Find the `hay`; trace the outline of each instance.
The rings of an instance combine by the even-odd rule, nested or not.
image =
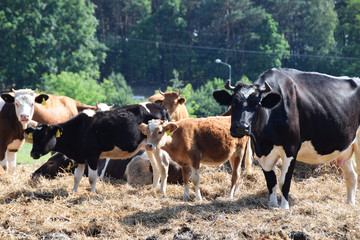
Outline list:
[[[42,178],[35,182],[30,180],[30,174],[38,165],[20,165],[13,176],[6,174],[0,174],[1,191],[0,196],[0,239],[7,239],[205,239],[360,239],[360,197],[357,193],[357,206],[345,205],[346,193],[345,184],[340,171],[332,166],[318,166],[305,169],[309,166],[300,166],[292,183],[290,194],[290,211],[284,211],[278,208],[271,209],[267,207],[267,192],[264,177],[260,168],[254,165],[254,174],[242,176],[240,188],[232,201],[227,198],[230,187],[230,174],[221,167],[201,167],[201,190],[203,197],[203,202],[196,201],[192,185],[190,193],[190,201],[182,201],[183,185],[168,185],[166,198],[149,186],[145,186],[140,189],[134,189],[125,182],[113,180],[98,181],[96,194],[89,192],[89,185],[87,177],[82,179],[77,193],[72,192],[73,175],[62,174],[52,181]]]

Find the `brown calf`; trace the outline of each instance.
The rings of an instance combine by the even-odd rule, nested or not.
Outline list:
[[[184,97],[180,97],[181,91],[177,92],[168,92],[164,93],[159,90],[159,94],[155,94],[148,99],[151,102],[155,102],[161,104],[167,109],[170,114],[171,120],[174,121],[178,121],[189,117],[187,109],[185,105],[186,100]]]
[[[176,122],[167,123],[159,120],[151,120],[148,125],[141,124],[140,129],[147,137],[148,142],[145,146],[148,151],[161,148],[169,154],[172,160],[178,163],[182,168],[183,180],[185,185],[184,194],[184,201],[189,197],[189,188],[190,166],[192,171],[192,180],[195,185],[196,199],[202,200],[199,186],[200,180],[200,176],[199,171],[200,163],[208,165],[219,165],[230,159],[232,170],[232,177],[231,184],[230,197],[231,199],[239,185],[238,179],[240,171],[240,167],[249,137],[238,139],[231,136],[229,130],[231,122],[231,117],[210,117],[208,118],[186,119]],[[246,154],[245,165],[247,169],[251,164],[251,154]],[[249,146],[246,151],[251,151]]]

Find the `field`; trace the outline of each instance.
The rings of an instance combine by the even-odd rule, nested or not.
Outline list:
[[[98,181],[96,194],[89,192],[89,184],[87,178],[83,178],[77,193],[72,192],[73,176],[69,174],[63,174],[52,181],[41,178],[37,181],[30,180],[30,173],[41,165],[41,161],[33,164],[19,164],[14,175],[0,174],[1,191],[0,196],[0,239],[7,239],[360,239],[360,197],[357,193],[357,206],[352,206],[345,204],[346,189],[341,172],[335,166],[327,165],[312,167],[305,165],[297,165],[290,195],[290,210],[286,211],[278,208],[268,209],[267,204],[267,194],[264,177],[260,168],[255,164],[253,174],[243,176],[241,187],[232,201],[227,198],[230,185],[230,174],[225,167],[201,167],[201,189],[203,201],[197,202],[192,188],[189,202],[182,201],[183,185],[168,185],[166,198],[149,186],[138,189],[133,188],[123,181],[108,179]]]

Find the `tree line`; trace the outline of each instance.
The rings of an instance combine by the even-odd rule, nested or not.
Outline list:
[[[113,102],[118,105],[129,103],[133,94],[150,95],[156,89],[177,88],[192,89],[193,99],[187,104],[193,103],[194,115],[208,115],[208,110],[199,105],[200,101],[206,103],[209,96],[203,96],[204,99],[196,99],[199,94],[207,94],[218,82],[217,78],[228,79],[229,70],[225,65],[214,63],[217,58],[231,65],[231,74],[233,83],[242,79],[253,81],[268,68],[277,67],[289,67],[307,71],[316,71],[334,75],[359,76],[360,56],[360,0],[160,0],[3,0],[0,4],[0,82],[2,91],[7,91],[13,88],[39,88],[45,91],[55,91],[60,94],[88,96],[85,100],[91,103],[96,95],[98,100]],[[83,84],[87,90],[81,93],[80,89]],[[77,90],[69,90],[72,86],[77,86]]]

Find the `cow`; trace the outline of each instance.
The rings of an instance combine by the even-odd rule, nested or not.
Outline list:
[[[343,171],[347,189],[347,202],[355,205],[355,194],[357,186],[357,175],[354,169],[355,164],[352,158],[354,151],[356,159],[360,159],[359,143],[360,137],[359,127],[360,123],[360,82],[359,78],[339,77],[313,72],[304,72],[293,69],[272,68],[266,71],[252,84],[245,84],[240,82],[234,87],[227,82],[224,87],[233,92],[232,96],[226,90],[217,90],[213,92],[213,96],[220,105],[231,105],[232,110],[231,117],[231,126],[228,130],[235,137],[251,136],[256,154],[264,173],[269,193],[269,207],[278,206],[277,191],[277,181],[275,171],[275,165],[278,159],[282,158],[282,167],[279,185],[281,192],[281,201],[280,208],[289,209],[289,193],[291,180],[296,161],[312,164],[326,163],[335,159]],[[357,164],[357,169],[360,174],[360,164]]]
[[[162,105],[169,111],[172,121],[178,121],[189,117],[187,109],[185,105],[186,100],[184,97],[180,97],[181,91],[177,92],[175,91],[163,93],[160,89],[159,93],[154,95],[149,98],[149,102],[154,102],[158,103]]]
[[[45,178],[52,179],[56,177],[60,172],[69,172],[74,173],[75,170],[78,164],[73,160],[61,153],[58,152],[53,155],[42,165],[32,173],[32,179],[36,179],[41,176]],[[125,180],[124,173],[128,164],[135,156],[143,154],[145,150],[141,150],[131,158],[123,159],[119,161],[106,158],[99,159],[98,164],[98,176],[102,179],[105,177],[110,177],[112,178]],[[88,174],[85,167],[85,175],[87,176]]]
[[[98,160],[98,176],[102,179],[106,177],[123,180],[127,180],[128,184],[135,186],[140,185],[152,184],[153,179],[152,168],[148,156],[142,148],[133,156],[129,158],[120,160],[114,159],[103,158]],[[53,155],[42,165],[32,173],[32,179],[37,179],[41,177],[48,179],[54,179],[59,173],[64,172],[74,173],[75,169],[77,165],[74,160],[67,157],[63,154],[57,152]],[[182,179],[181,168],[174,162],[170,158],[169,169],[169,175],[167,182],[171,184],[182,183]],[[88,177],[87,168],[85,168],[84,175]],[[0,166],[0,174],[3,170]]]
[[[33,116],[33,120],[39,123],[54,124],[58,123],[63,122],[75,116],[80,112],[86,109],[96,110],[97,106],[86,105],[71,98],[66,96],[60,96],[49,94],[47,94],[48,98],[46,103],[40,104],[35,104],[34,114]]]
[[[132,159],[126,167],[125,176],[127,183],[133,186],[141,186],[153,183],[153,170],[147,152],[137,156]],[[165,151],[161,151],[161,162],[168,162],[168,173],[167,183],[173,184],[182,183],[182,171],[179,165],[172,161],[169,155]]]
[[[21,89],[19,90],[14,90],[9,93],[5,93],[1,94],[0,105],[1,112],[0,113],[0,165],[11,174],[14,172],[16,165],[16,154],[24,142],[24,130],[28,125],[33,117],[34,109],[38,103],[44,102],[50,97],[45,94],[36,94],[36,91],[29,89]]]
[[[144,123],[140,126],[141,131],[147,136],[147,142],[145,145],[146,150],[153,151],[159,148],[165,150],[170,156],[172,160],[179,164],[182,168],[183,181],[185,185],[183,199],[186,200],[189,196],[189,185],[190,169],[191,167],[192,181],[195,186],[196,200],[202,200],[199,186],[200,180],[200,163],[208,165],[219,165],[230,159],[232,170],[231,189],[229,195],[231,199],[239,185],[238,176],[240,172],[240,168],[247,143],[248,136],[240,139],[232,137],[226,130],[230,127],[230,117],[209,117],[207,118],[191,118],[169,123],[159,120],[151,120],[148,125]],[[250,159],[245,159],[245,167],[250,164]],[[248,146],[247,150],[252,149]]]
[[[25,129],[27,134],[32,133],[33,137],[33,146],[31,152],[31,157],[37,159],[51,151],[61,152],[79,164],[74,173],[74,185],[73,190],[76,191],[85,169],[85,162],[89,167],[89,172],[88,176],[92,192],[95,192],[95,188],[97,177],[97,163],[99,158],[107,158],[122,159],[127,158],[135,154],[143,145],[146,138],[140,131],[139,126],[142,123],[146,123],[152,119],[160,119],[170,121],[170,115],[164,107],[154,103],[140,103],[116,108],[110,111],[96,112],[94,116],[89,116],[85,113],[81,113],[65,122],[57,124],[40,124],[36,128],[32,127]]]

